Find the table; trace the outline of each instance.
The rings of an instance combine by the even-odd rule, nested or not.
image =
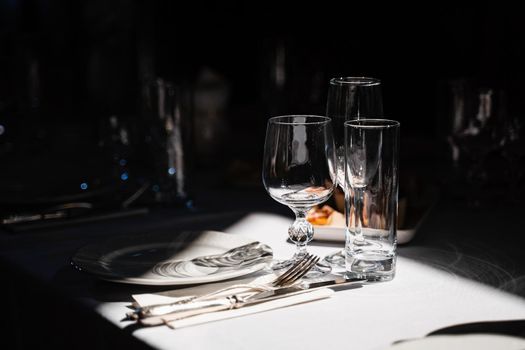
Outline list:
[[[340,291],[328,299],[263,313],[175,330],[165,327],[139,328],[130,322],[122,320],[131,294],[167,290],[162,288],[121,285],[102,281],[74,270],[69,264],[69,259],[79,247],[113,235],[152,232],[174,232],[181,229],[213,229],[235,234],[247,235],[270,245],[276,257],[289,257],[295,248],[286,241],[286,229],[292,219],[291,215],[260,193],[239,193],[230,196],[237,205],[217,207],[215,201],[209,201],[211,210],[190,214],[173,209],[157,210],[146,216],[101,222],[74,227],[12,235],[3,232],[0,236],[0,266],[4,280],[1,296],[10,316],[1,320],[4,338],[15,342],[21,348],[33,348],[45,344],[57,348],[197,349],[209,348],[241,349],[349,347],[361,349],[385,349],[395,341],[420,337],[443,327],[477,321],[525,319],[525,269],[521,251],[522,220],[518,206],[491,210],[487,208],[470,208],[458,203],[441,202],[434,208],[412,242],[400,247],[396,277],[393,281],[367,285],[359,289]],[[332,243],[312,242],[310,251],[322,256],[340,248]]]

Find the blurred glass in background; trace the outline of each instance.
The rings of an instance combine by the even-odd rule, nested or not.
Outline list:
[[[451,177],[455,195],[467,198],[471,204],[476,205],[496,199],[517,200],[523,195],[522,191],[525,178],[525,145],[523,137],[523,124],[509,99],[508,91],[494,84],[481,83],[472,79],[454,79],[446,83],[446,101],[443,101],[445,108],[443,112],[446,120],[446,138],[448,146],[448,154],[453,170]]]
[[[191,154],[190,150],[192,133],[192,119],[193,105],[191,88],[183,83],[178,85],[162,78],[158,78],[153,81],[148,82],[144,85],[142,93],[142,116],[141,121],[145,145],[142,164],[145,172],[142,187],[147,190],[146,197],[146,203],[153,203],[169,205],[178,204],[190,205],[189,191]]]

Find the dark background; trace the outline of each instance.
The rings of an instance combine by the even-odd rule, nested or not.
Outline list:
[[[524,196],[524,149],[523,145],[525,34],[522,7],[495,3],[464,6],[438,3],[421,5],[337,3],[288,4],[257,1],[248,4],[169,1],[10,1],[0,2],[0,195],[4,208],[16,203],[24,209],[38,198],[44,205],[47,200],[103,195],[103,202],[121,201],[120,193],[131,193],[154,175],[144,141],[148,137],[143,114],[141,89],[153,79],[164,78],[192,96],[184,117],[187,198],[176,198],[175,203],[186,202],[195,190],[210,187],[261,188],[260,167],[266,122],[270,116],[288,113],[324,114],[329,78],[337,76],[372,76],[382,79],[385,115],[402,123],[401,170],[402,192],[437,185],[452,197],[469,200],[475,205],[495,197],[517,202]],[[452,88],[459,81],[474,97],[469,101],[476,105],[479,90],[492,89],[495,97],[494,112],[478,136],[460,138],[461,160],[453,163],[450,149]],[[112,116],[128,130],[130,142],[124,146],[108,142],[108,125]],[[115,154],[126,156],[126,165],[115,165]],[[468,117],[475,119],[475,105]],[[84,182],[90,185],[88,191],[80,187]]]

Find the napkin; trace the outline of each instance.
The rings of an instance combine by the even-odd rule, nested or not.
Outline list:
[[[186,288],[180,288],[153,294],[140,294],[132,295],[134,307],[143,307],[158,304],[174,302],[193,296],[200,296],[226,289],[226,291],[214,295],[214,297],[218,297],[247,292],[249,286],[269,286],[271,281],[275,279],[276,275],[266,273],[261,271],[246,278],[226,281],[218,283],[204,284]],[[205,314],[191,317],[179,320],[174,320],[174,315],[168,315],[146,318],[140,320],[141,324],[152,326],[154,325],[165,324],[173,328],[179,328],[197,324],[209,322],[251,314],[307,302],[329,297],[333,294],[333,290],[329,289],[306,292],[301,294],[245,306],[238,309],[228,310]]]
[[[245,278],[229,280],[221,282],[196,285],[192,287],[184,287],[161,292],[153,294],[140,294],[132,295],[132,297],[135,301],[132,306],[135,307],[141,307],[164,303],[175,302],[193,296],[201,296],[212,293],[218,297],[222,295],[225,296],[245,292],[248,286],[268,285],[275,279],[276,275],[263,272],[257,272]],[[228,290],[224,293],[220,293],[216,294],[217,291],[223,290],[224,289]],[[245,286],[233,289],[231,288],[235,286]]]
[[[290,296],[246,306],[236,309],[208,313],[182,319],[178,319],[177,314],[170,314],[140,319],[140,323],[147,326],[152,326],[164,324],[173,329],[176,329],[189,326],[247,315],[276,309],[326,298],[330,297],[335,292],[331,289],[326,288],[306,292]],[[181,297],[173,298],[160,295],[147,294],[141,295],[133,295],[136,304],[143,307],[145,306],[168,302],[174,302],[181,299]]]

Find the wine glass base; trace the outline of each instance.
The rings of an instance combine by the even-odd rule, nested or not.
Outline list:
[[[303,279],[312,279],[320,277],[332,271],[332,269],[330,265],[323,261],[320,261],[310,269],[303,277]],[[274,260],[270,266],[270,267],[274,272],[287,269],[291,267],[299,258],[296,254],[293,258],[286,260]]]
[[[325,256],[324,260],[329,264],[331,265],[342,266],[344,267],[345,263],[345,255],[344,250],[340,250]]]
[[[344,250],[340,250],[326,256],[323,260],[324,262],[330,266],[332,270],[331,273],[337,275],[344,275],[346,272],[345,251]]]

